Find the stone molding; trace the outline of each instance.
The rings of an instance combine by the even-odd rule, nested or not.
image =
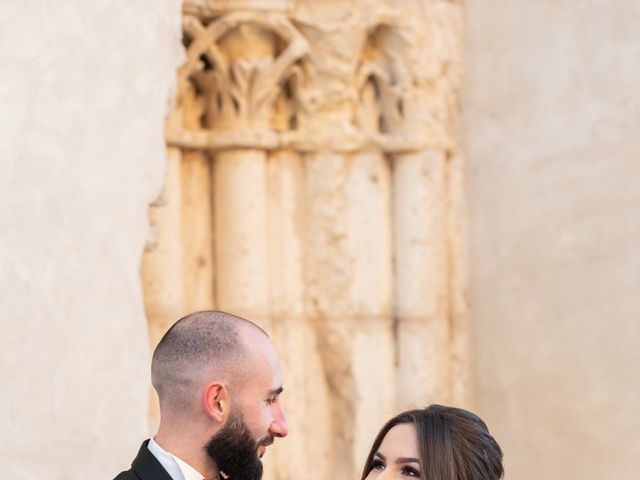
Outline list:
[[[322,62],[314,57],[314,47],[296,26],[295,20],[278,11],[287,9],[262,5],[261,11],[234,11],[210,6],[217,2],[186,2],[183,28],[187,39],[186,62],[179,70],[178,111],[184,106],[183,99],[190,94],[198,97],[209,96],[209,118],[215,118],[216,126],[206,126],[201,121],[198,129],[176,120],[166,124],[166,137],[169,147],[212,152],[237,148],[253,148],[270,151],[288,149],[306,153],[323,150],[345,153],[376,149],[388,154],[414,152],[427,149],[452,150],[456,148],[455,134],[439,121],[412,121],[403,117],[403,108],[412,98],[408,68],[402,68],[402,78],[391,78],[396,75],[379,62],[364,57],[355,73],[343,79],[348,87],[339,92],[324,87],[319,79],[308,74],[312,64]],[[318,106],[347,103],[357,107],[359,97],[368,83],[374,85],[381,125],[393,125],[393,132],[362,128],[355,120],[344,128],[313,129],[304,127],[313,123]],[[230,31],[243,27],[265,30],[273,35],[273,41],[287,45],[272,58],[262,56],[254,59],[240,58],[231,59],[223,52],[219,42]],[[279,95],[283,94],[287,81],[296,85],[290,88],[291,115],[298,118],[294,127],[278,131],[269,117]],[[369,41],[382,29],[401,31],[384,16],[381,22],[367,28],[368,38],[362,49],[370,48]],[[303,121],[304,115],[312,121]]]

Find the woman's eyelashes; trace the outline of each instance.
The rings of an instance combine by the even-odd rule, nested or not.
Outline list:
[[[414,478],[421,478],[420,471],[413,467],[408,466],[404,466],[401,471],[403,475]]]
[[[408,465],[404,465],[400,471],[401,475],[411,478],[421,478],[421,474],[419,469]],[[371,462],[371,470],[385,470],[386,466],[385,462],[379,458],[374,458]]]

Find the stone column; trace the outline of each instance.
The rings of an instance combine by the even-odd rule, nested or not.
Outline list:
[[[217,305],[221,310],[229,311],[261,323],[264,328],[268,328],[268,275],[266,234],[267,232],[266,155],[264,151],[250,149],[240,151],[232,150],[217,153],[214,165],[214,190],[216,238],[215,244],[216,256]]]
[[[272,107],[282,83],[304,50],[290,26],[279,17],[269,14],[242,12],[225,15],[208,23],[192,16],[186,16],[187,30],[193,38],[192,48],[204,65],[194,78],[206,95],[205,127],[217,133],[220,137],[235,140],[224,146],[209,146],[214,156],[213,179],[213,190],[215,226],[215,251],[216,303],[219,308],[250,318],[269,328],[269,307],[267,241],[267,145],[263,145],[264,139],[272,136],[271,123]],[[286,42],[286,47],[279,51],[279,42]]]
[[[183,288],[184,306],[186,313],[214,308],[213,230],[211,179],[212,175],[210,158],[205,151],[193,149],[184,149],[182,154],[181,169],[182,215],[181,221],[182,241],[182,254],[184,274]],[[184,113],[183,126],[193,129],[199,128],[205,109],[203,98],[196,95],[192,87],[185,92],[182,99]]]
[[[405,54],[401,61],[386,60],[396,83],[384,91],[385,117],[390,145],[396,152],[393,156],[394,242],[396,267],[395,288],[395,308],[398,325],[398,401],[400,407],[419,406],[433,402],[466,402],[468,391],[466,311],[464,264],[464,244],[460,236],[461,228],[460,219],[462,195],[461,156],[454,157],[460,56],[459,46],[460,6],[450,2],[433,2],[410,15],[405,10],[403,30],[394,43],[404,45]],[[423,52],[424,46],[429,46],[428,55]],[[409,139],[402,146],[401,138]]]
[[[315,381],[308,371],[321,372],[313,331],[304,314],[302,221],[304,204],[302,193],[302,162],[299,154],[289,148],[278,148],[277,132],[283,136],[290,130],[296,101],[291,96],[295,76],[299,83],[301,73],[295,63],[307,50],[306,43],[287,20],[272,11],[265,13],[215,11],[186,6],[186,10],[197,15],[185,15],[185,31],[189,37],[188,58],[184,73],[196,85],[205,108],[202,124],[169,133],[172,139],[183,146],[208,150],[213,158],[213,189],[215,232],[215,274],[217,307],[260,322],[272,335],[281,357],[286,376],[285,387],[291,399],[300,402],[325,418],[327,396],[324,382]],[[313,430],[324,438],[328,437],[326,430],[298,407],[289,416],[292,433],[300,435],[296,442],[279,443],[266,461],[267,476],[285,478],[290,471],[309,471],[309,478],[326,479],[327,458],[316,437],[303,437],[300,432]]]
[[[393,283],[392,256],[391,177],[389,163],[383,150],[377,146],[364,144],[361,149],[353,154],[347,186],[348,217],[347,222],[352,251],[357,252],[354,259],[352,291],[352,300],[359,310],[358,316],[366,321],[356,326],[358,333],[354,341],[362,343],[357,346],[353,361],[358,397],[353,453],[357,471],[362,458],[366,455],[380,424],[393,413],[395,404],[395,380],[394,363],[395,349],[393,333],[392,298]],[[379,128],[379,104],[373,82],[368,82],[359,88],[358,102],[356,107],[358,128],[366,135],[374,134]]]
[[[394,213],[396,274],[395,295],[398,324],[398,397],[400,406],[407,406],[411,404],[439,402],[445,403],[449,402],[450,362],[450,328],[448,312],[448,272],[445,230],[445,171],[446,157],[444,152],[429,150],[422,152],[401,154],[394,156]]]
[[[369,125],[368,115],[376,117],[377,106],[374,93],[370,88],[359,89],[356,72],[368,38],[368,24],[358,14],[343,23],[331,17],[337,13],[332,10],[304,25],[303,32],[313,46],[310,62],[306,67],[310,77],[303,97],[305,101],[300,127],[307,143],[298,147],[305,151],[307,213],[306,244],[306,298],[320,347],[327,385],[331,394],[330,461],[334,478],[355,478],[376,430],[392,412],[395,392],[393,374],[393,337],[391,307],[391,254],[390,181],[387,162],[379,148],[367,142],[363,131],[378,127]]]
[[[304,308],[305,293],[304,268],[305,253],[304,234],[306,222],[306,204],[304,191],[305,166],[300,153],[291,148],[281,148],[271,152],[267,163],[268,187],[268,220],[270,317],[273,322],[273,339],[280,356],[285,374],[286,393],[283,397],[291,434],[287,441],[279,442],[275,450],[275,478],[286,479],[298,477],[296,472],[305,472],[304,477],[310,480],[323,480],[331,477],[331,467],[328,454],[331,436],[330,423],[322,420],[329,418],[329,394],[324,378],[324,370],[319,353],[315,334]],[[295,130],[299,106],[299,84],[301,80],[299,71],[284,87],[276,104],[274,127],[277,132],[285,135]]]

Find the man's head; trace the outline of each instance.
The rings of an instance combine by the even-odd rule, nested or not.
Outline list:
[[[286,436],[288,431],[279,395],[282,390],[282,376],[277,356],[266,333],[253,323],[230,314],[214,311],[196,312],[181,319],[169,329],[156,348],[152,362],[152,382],[160,398],[161,424],[159,432],[165,437],[177,436],[193,438],[196,445],[211,458],[216,468],[233,478],[260,478],[262,469],[259,459],[274,438]]]

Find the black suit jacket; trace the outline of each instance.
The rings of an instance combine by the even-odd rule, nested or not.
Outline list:
[[[120,473],[114,480],[172,480],[170,476],[153,454],[148,449],[149,440],[145,440],[142,444],[136,457],[132,463],[131,469]]]

